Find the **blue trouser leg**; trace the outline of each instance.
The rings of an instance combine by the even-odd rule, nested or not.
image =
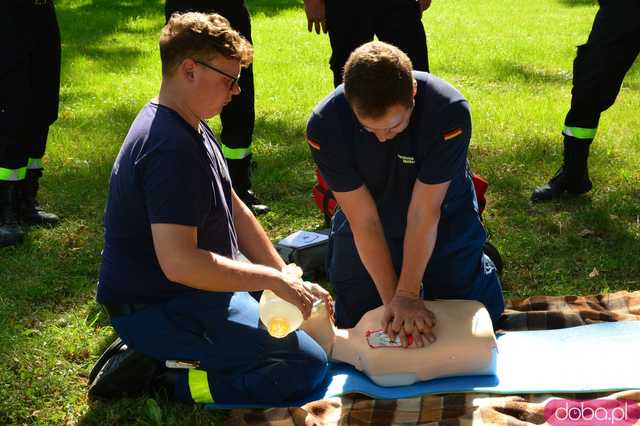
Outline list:
[[[184,370],[176,385],[175,398],[200,402],[239,403],[279,403],[301,399],[312,392],[324,378],[327,368],[327,358],[322,348],[304,332],[298,331],[282,339],[275,339],[259,326],[258,303],[246,292],[235,293],[229,300],[230,293],[206,293],[200,292],[177,297],[172,300],[113,320],[114,327],[123,340],[132,348],[160,360],[176,359],[201,362],[198,371]],[[194,379],[208,383],[203,393],[211,392],[211,400],[202,399],[202,389],[196,395]]]
[[[504,301],[499,276],[493,262],[481,251],[476,248],[472,247],[460,251],[454,255],[430,262],[423,279],[424,287],[424,299],[467,299],[480,301],[484,304],[490,315],[493,323],[497,323],[504,310]]]

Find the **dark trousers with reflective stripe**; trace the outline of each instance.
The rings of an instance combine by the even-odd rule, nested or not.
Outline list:
[[[245,292],[232,293],[196,292],[176,297],[169,301],[112,319],[112,323],[119,336],[133,349],[160,360],[178,360],[199,361],[200,369],[196,372],[189,370],[175,370],[181,372],[175,390],[175,398],[186,401],[228,403],[251,403],[272,404],[302,400],[313,392],[324,379],[327,369],[327,358],[323,349],[304,332],[298,331],[280,339],[273,338],[260,326],[257,301]],[[210,392],[212,398],[203,397]]]
[[[53,2],[37,5],[32,2],[8,2],[0,16],[0,55],[0,143],[0,171],[17,170],[26,167],[29,159],[41,159],[45,152],[49,126],[57,119],[59,98],[60,74],[60,35]],[[29,21],[29,26],[23,23],[25,16]]]
[[[225,106],[220,115],[222,126],[220,137],[222,145],[235,151],[236,156],[244,157],[249,154],[255,122],[254,89],[254,82],[252,66],[243,69],[238,83],[241,88],[241,93],[233,97],[230,103]],[[207,13],[217,13],[228,19],[232,27],[252,43],[250,14],[244,0],[167,0],[165,4],[165,15],[167,20],[175,12],[197,11]],[[225,149],[225,156],[229,155]]]
[[[620,90],[624,78],[640,51],[640,0],[601,0],[599,9],[596,15],[586,44],[579,46],[573,67],[573,82],[571,106],[565,120],[565,127],[589,129],[596,129],[602,112],[612,106]],[[578,136],[578,139],[591,139],[588,132],[582,137]]]
[[[429,71],[426,36],[421,20],[420,12],[418,3],[414,0],[326,0],[326,17],[332,53],[330,60],[330,67],[334,76],[334,85],[338,86],[342,81],[343,68],[349,56],[353,50],[363,44],[372,41],[376,35],[379,40],[395,45],[407,54],[411,60],[415,70]]]

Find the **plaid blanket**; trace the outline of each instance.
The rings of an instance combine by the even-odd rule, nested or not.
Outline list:
[[[235,409],[225,423],[232,426],[265,425],[279,426],[308,425],[468,425],[474,424],[527,425],[545,424],[544,409],[547,402],[553,398],[576,399],[588,399],[603,398],[633,401],[640,404],[640,389],[615,393],[571,394],[552,395],[548,394],[531,394],[507,396],[473,393],[435,395],[395,400],[375,400],[359,395],[352,395],[311,402],[301,407],[275,408],[264,410]],[[510,301],[498,326],[501,331],[513,331],[555,329],[607,321],[640,320],[640,291],[591,296],[538,296]]]

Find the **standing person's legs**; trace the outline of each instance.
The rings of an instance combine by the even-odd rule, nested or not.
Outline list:
[[[238,83],[241,89],[240,93],[232,98],[231,102],[224,107],[220,115],[222,127],[220,136],[223,153],[227,161],[234,190],[255,214],[263,214],[269,210],[267,206],[260,202],[251,189],[252,139],[255,123],[255,102],[253,68],[251,64],[248,68],[242,70]],[[179,12],[196,11],[206,13],[217,13],[228,19],[232,27],[250,42],[252,41],[250,13],[244,0],[167,0],[165,4],[165,16],[167,21],[173,12]]]
[[[258,304],[247,292],[235,293],[228,304],[221,303],[228,294],[199,292],[195,294],[180,296],[171,301],[158,305],[153,305],[129,315],[118,317],[111,321],[124,342],[135,350],[159,360],[174,360],[197,361],[200,366],[196,369],[175,369],[176,379],[172,397],[177,399],[202,403],[277,403],[297,401],[309,395],[323,381],[327,368],[327,359],[324,350],[304,332],[298,331],[280,339],[272,338],[264,328],[259,327]]]
[[[334,87],[342,83],[344,65],[353,50],[363,44],[373,40],[374,36],[374,24],[371,10],[372,6],[371,2],[360,0],[352,0],[348,1],[338,0],[326,0],[326,18],[331,49],[330,67],[333,73]]]
[[[592,186],[588,172],[588,157],[590,145],[595,137],[601,113],[613,105],[621,87],[624,77],[640,51],[640,22],[637,18],[640,14],[640,3],[633,0],[603,1],[594,20],[593,26],[586,44],[579,46],[573,67],[573,82],[571,107],[565,119],[563,131],[563,165],[547,184],[536,189],[532,195],[532,201],[545,201],[559,196],[566,192],[572,194],[581,194],[590,190]]]
[[[17,217],[17,184],[25,178],[28,159],[25,149],[26,145],[25,135],[32,116],[32,88],[29,80],[30,52],[33,48],[33,38],[31,33],[17,26],[18,17],[30,13],[32,6],[16,2],[10,2],[0,15],[0,37],[3,41],[0,45],[0,111],[0,246],[14,245],[22,241],[24,234]]]
[[[49,126],[56,121],[58,114],[60,81],[61,53],[60,33],[53,3],[49,2],[34,6],[34,18],[39,24],[35,31],[35,44],[30,56],[30,63],[29,76],[32,89],[32,101],[34,116],[31,126],[25,135],[27,142],[25,147],[28,158],[27,171],[24,181],[19,185],[20,218],[25,222],[32,224],[56,224],[59,220],[56,215],[42,211],[39,206],[36,198],[39,187],[39,181],[43,173],[42,159],[45,153],[49,130]]]
[[[427,41],[425,31],[421,19],[421,13],[418,2],[414,0],[374,0],[380,5],[376,8],[375,25],[375,32],[380,40],[391,44],[397,47],[407,54],[412,61],[413,69],[420,71],[429,71]]]

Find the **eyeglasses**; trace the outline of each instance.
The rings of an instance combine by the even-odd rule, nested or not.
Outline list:
[[[236,76],[235,77],[223,71],[208,64],[194,59],[194,62],[205,67],[222,75],[230,79],[229,90],[231,90],[235,87],[233,86],[237,84],[240,77],[240,73]]]

